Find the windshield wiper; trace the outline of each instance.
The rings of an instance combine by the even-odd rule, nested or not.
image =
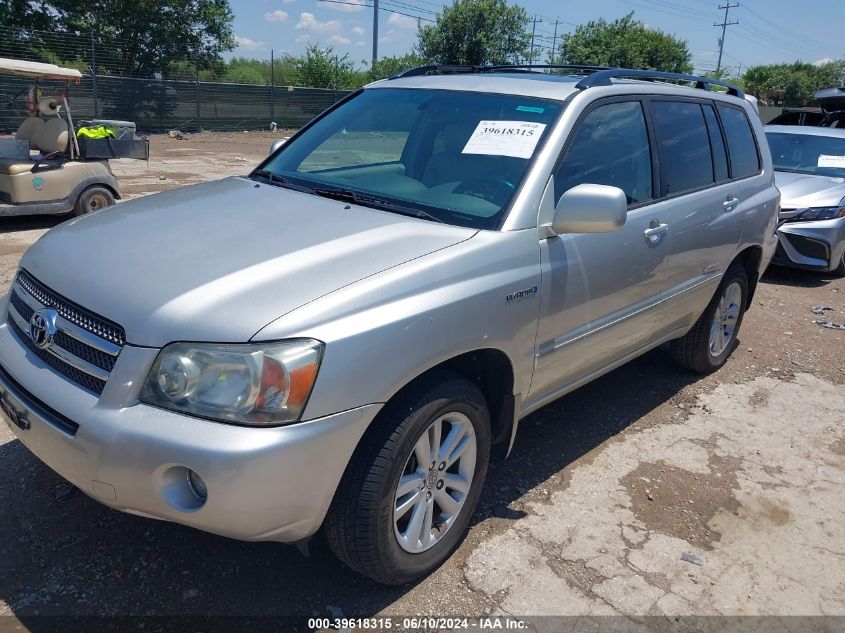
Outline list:
[[[281,186],[293,190],[306,193],[315,193],[314,189],[305,185],[295,183],[284,177],[267,170],[259,170],[254,172],[254,175],[266,179],[271,184]]]
[[[394,212],[400,214],[445,224],[444,220],[419,208],[404,205],[391,201],[345,189],[315,189],[311,191],[317,195],[329,198],[346,201],[350,201],[362,206]]]
[[[343,201],[349,201],[359,205],[388,211],[441,223],[446,223],[442,219],[423,210],[368,195],[345,189],[323,188],[316,188],[296,183],[278,174],[265,170],[256,170],[254,175],[265,179],[271,184],[280,186],[297,191]]]

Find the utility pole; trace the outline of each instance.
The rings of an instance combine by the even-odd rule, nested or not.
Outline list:
[[[534,53],[535,39],[536,27],[538,20],[535,15],[532,21],[532,34],[530,50],[529,64],[534,64]]]
[[[374,66],[378,59],[378,38],[379,16],[379,0],[373,0],[373,33],[372,56],[372,63],[371,68]]]
[[[555,63],[556,49],[557,30],[558,30],[559,21],[560,20],[556,19],[554,25],[554,29],[553,42],[551,52],[551,63]]]
[[[725,9],[725,16],[722,23],[714,23],[714,26],[721,26],[722,29],[721,36],[718,41],[719,45],[719,55],[717,64],[716,73],[720,71],[724,45],[726,30],[727,26],[739,24],[738,20],[728,21],[729,9],[739,7],[738,3],[727,2],[725,6],[719,5],[718,9]]]

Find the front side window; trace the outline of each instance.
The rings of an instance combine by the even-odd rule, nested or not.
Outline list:
[[[520,96],[439,90],[381,88],[365,90],[320,119],[261,166],[252,177],[263,177],[274,184],[299,188],[320,195],[347,195],[358,203],[400,213],[416,210],[426,218],[469,227],[491,229],[498,227],[533,158],[564,106],[561,102]]]
[[[642,106],[639,101],[613,102],[595,108],[580,122],[562,163],[554,178],[554,190],[557,201],[568,190],[577,185],[586,183],[614,186],[624,190],[629,204],[635,204],[647,201],[653,197],[651,155],[647,130]]]
[[[742,178],[754,175],[760,171],[760,165],[755,138],[745,112],[741,109],[723,105],[719,105],[718,110],[726,135],[730,157],[732,178]]]
[[[767,132],[766,135],[771,152],[775,170],[838,177],[845,177],[845,137],[825,136],[795,133],[781,133]]]
[[[663,195],[670,195],[703,187],[713,182],[713,165],[708,131],[700,103],[691,102],[654,100],[651,104],[658,143],[660,147],[661,171],[663,182]]]

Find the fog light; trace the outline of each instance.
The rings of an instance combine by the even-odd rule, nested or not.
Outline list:
[[[186,469],[186,472],[188,485],[193,495],[201,502],[205,502],[207,498],[207,487],[203,479],[194,471],[190,469]]]

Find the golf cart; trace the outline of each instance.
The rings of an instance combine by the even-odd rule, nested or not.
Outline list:
[[[68,90],[71,80],[77,85],[83,77],[78,70],[42,63],[0,58],[0,75],[31,78],[34,84],[28,91],[26,114],[13,136],[0,136],[0,216],[40,214],[67,214],[82,215],[112,205],[120,196],[118,183],[109,166],[108,159],[125,157],[147,159],[149,154],[148,141],[135,138],[134,123],[99,121],[93,123],[103,126],[105,138],[77,138],[77,132],[68,103]],[[65,80],[63,93],[53,96],[41,96],[39,80]]]

